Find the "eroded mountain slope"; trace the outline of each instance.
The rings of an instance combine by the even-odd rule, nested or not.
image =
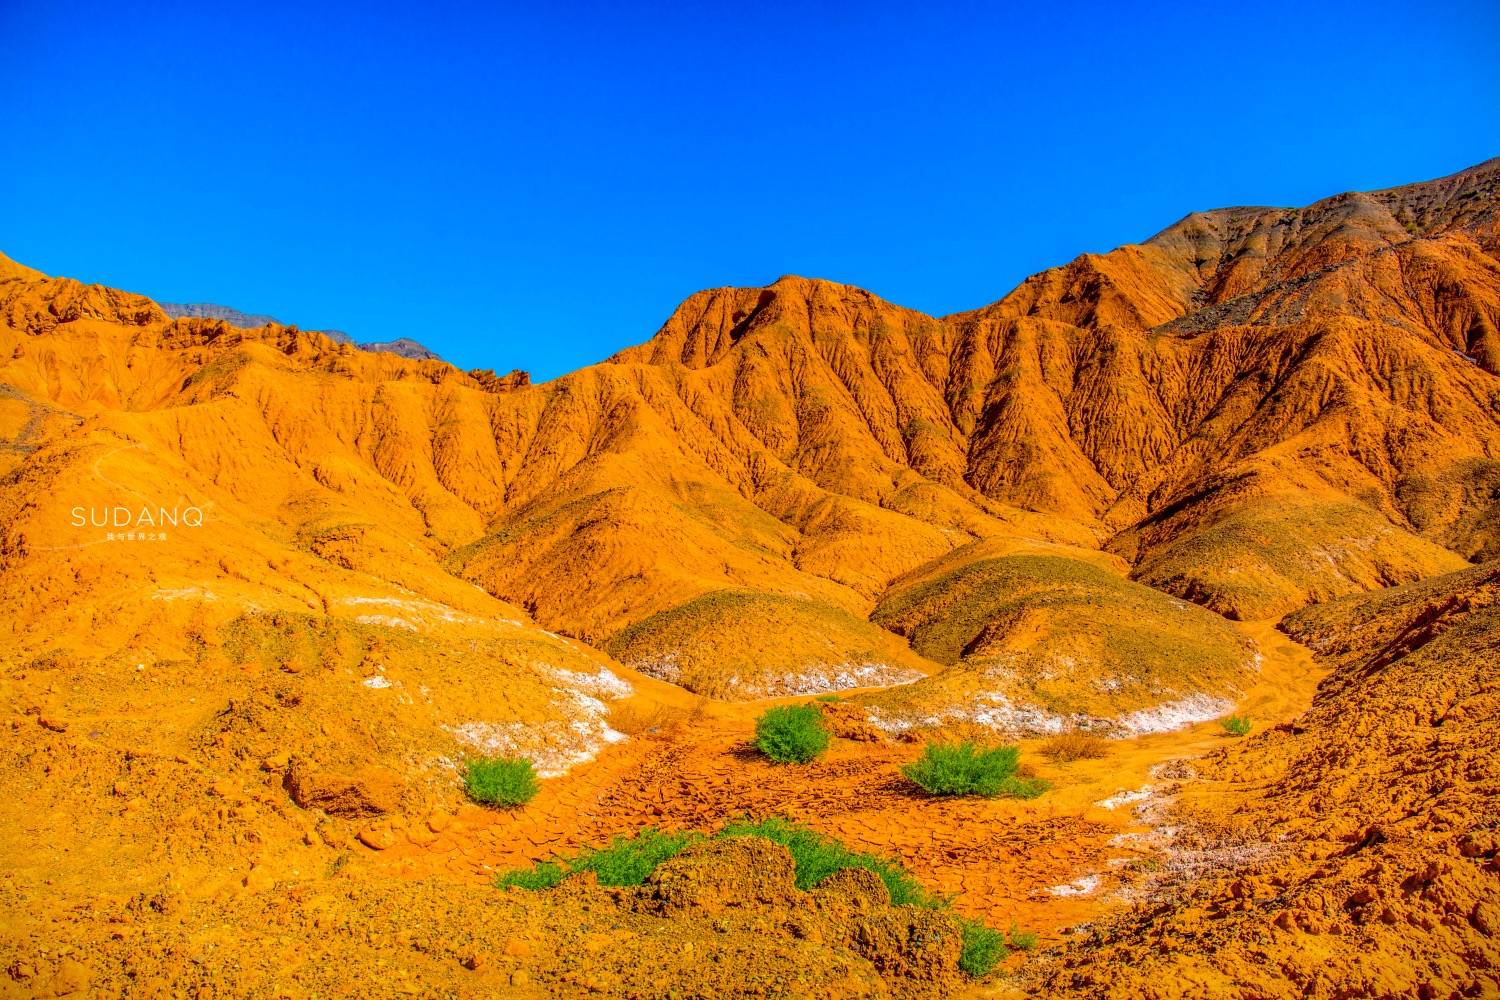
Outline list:
[[[1136,579],[1235,618],[1266,618],[1314,601],[1457,569],[1495,544],[1487,518],[1500,449],[1500,381],[1487,363],[1500,296],[1493,211],[1500,168],[1494,161],[1440,182],[1326,200],[1304,210],[1237,209],[1192,216],[1150,241],[1042,273],[987,309],[937,320],[844,285],[787,277],[764,289],[716,289],[690,297],[648,343],[544,386],[364,352],[286,327],[240,330],[203,318],[169,321],[149,299],[9,267],[0,298],[10,331],[3,371],[20,422],[49,407],[181,461],[314,553],[351,567],[402,566],[414,551],[426,574],[434,562],[525,610],[546,627],[597,643],[718,592],[745,591],[816,604],[819,614],[866,617],[894,582],[982,538],[1111,548]],[[825,676],[871,652],[867,641],[794,654],[772,669]]]

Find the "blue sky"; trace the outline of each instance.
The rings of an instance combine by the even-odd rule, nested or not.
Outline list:
[[[0,251],[38,268],[175,300],[213,301],[371,340],[413,336],[464,367],[524,368],[548,378],[647,338],[683,297],[704,286],[764,284],[787,272],[842,280],[936,315],[989,303],[1034,271],[1148,236],[1190,211],[1230,204],[1302,204],[1328,194],[1442,176],[1500,152],[1500,4],[1263,3],[1252,16],[1223,5],[792,4],[367,5],[253,4],[78,3],[1,0]]]

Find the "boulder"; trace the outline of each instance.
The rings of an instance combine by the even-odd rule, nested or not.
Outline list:
[[[304,809],[318,809],[330,815],[342,818],[365,818],[383,815],[395,811],[402,792],[402,782],[395,773],[377,766],[370,766],[351,773],[322,770],[303,761],[294,761],[287,770],[284,785],[294,802]]]

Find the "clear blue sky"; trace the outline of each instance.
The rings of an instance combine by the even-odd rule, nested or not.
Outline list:
[[[1500,154],[1500,5],[1493,3],[1263,3],[1252,16],[1230,3],[1053,5],[925,4],[471,4],[361,5],[0,1],[0,250],[34,267],[175,300],[219,302],[310,327],[339,327],[366,341],[412,335],[459,364],[555,375],[647,338],[683,297],[704,286],[764,284],[787,272],[845,281],[934,314],[975,307],[1000,297],[1030,272],[1148,236],[1190,211],[1228,204],[1302,204],[1328,194],[1431,178]]]

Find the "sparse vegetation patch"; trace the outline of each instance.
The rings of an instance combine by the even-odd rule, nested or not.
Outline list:
[[[637,886],[642,884],[659,865],[680,853],[702,836],[692,832],[667,833],[648,827],[629,837],[617,835],[606,847],[586,848],[571,858],[539,862],[528,868],[499,873],[495,884],[502,888],[514,887],[531,890],[552,888],[571,875],[592,871],[602,886]]]
[[[1039,942],[1039,936],[1036,932],[1022,930],[1013,921],[1007,936],[1009,946],[1017,950],[1026,951],[1033,950]]]
[[[1109,752],[1109,741],[1099,736],[1079,730],[1074,730],[1059,735],[1043,744],[1039,752],[1057,762],[1069,762],[1087,759],[1097,759],[1107,756]]]
[[[757,837],[783,846],[793,858],[796,888],[807,891],[835,873],[848,868],[864,868],[876,874],[885,885],[893,905],[948,911],[951,900],[924,887],[898,861],[850,849],[839,841],[779,817],[756,820],[746,819],[728,823],[714,837]],[[570,875],[593,871],[601,885],[616,886],[641,886],[657,867],[704,837],[692,831],[668,833],[646,827],[632,837],[617,836],[606,847],[585,849],[573,857],[539,862],[528,868],[500,873],[494,883],[501,888],[518,888],[535,891],[553,888]],[[1029,950],[1037,944],[1037,935],[1011,926],[1009,932],[1001,932],[977,920],[955,915],[961,934],[960,971],[975,979],[987,975],[1014,950]]]
[[[1004,934],[978,921],[960,917],[959,922],[962,934],[962,945],[958,964],[961,971],[973,978],[980,978],[990,973],[998,963],[1008,957],[1009,951]]]
[[[771,818],[758,821],[741,821],[730,824],[723,829],[720,836],[751,836],[766,839],[785,847],[793,857],[798,889],[808,890],[837,871],[849,868],[865,868],[880,877],[888,891],[893,905],[913,905],[936,909],[945,904],[945,900],[926,889],[898,863],[876,855],[851,850],[837,840],[780,818]]]
[[[495,880],[498,888],[514,887],[534,891],[551,888],[559,884],[569,873],[568,869],[556,862],[545,861],[534,864],[531,868],[518,869],[500,873]]]
[[[616,837],[604,848],[585,850],[571,865],[570,873],[593,872],[601,884],[612,886],[634,886],[642,884],[658,865],[680,853],[700,837],[697,833],[687,832],[666,833],[652,828],[646,828],[633,837]]]

